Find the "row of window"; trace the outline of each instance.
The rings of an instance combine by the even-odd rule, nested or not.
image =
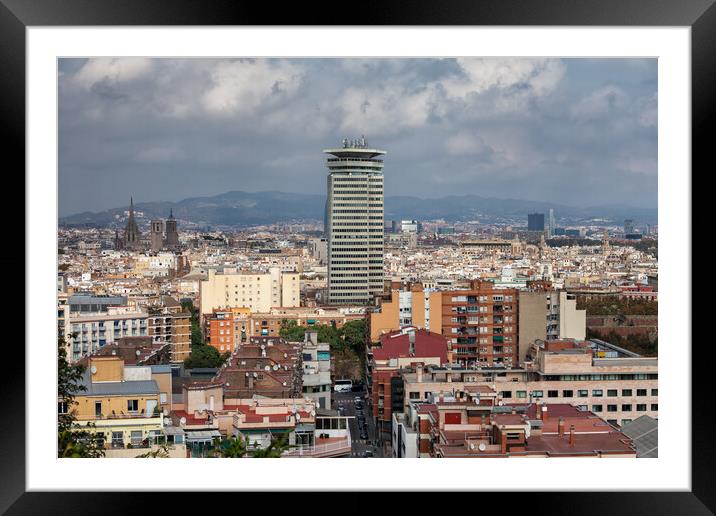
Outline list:
[[[648,395],[648,389],[621,389],[621,397],[629,397],[633,396],[636,391],[636,396],[643,397]],[[561,397],[570,398],[574,398],[574,390],[568,389],[561,391]],[[547,398],[556,398],[560,397],[560,390],[547,390]],[[606,389],[606,397],[615,397],[619,396],[618,389]],[[602,397],[605,391],[601,389],[592,389],[592,397]],[[589,390],[585,389],[576,390],[578,397],[589,397]],[[539,398],[544,397],[544,391],[540,390],[533,390],[531,393],[532,397]],[[512,391],[501,391],[502,398],[512,398]],[[518,398],[527,398],[527,391],[516,391]],[[658,396],[658,390],[656,387],[651,390],[651,396]]]

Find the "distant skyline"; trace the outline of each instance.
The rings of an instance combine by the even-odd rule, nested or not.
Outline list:
[[[325,193],[327,169],[322,149],[340,145],[340,139],[365,136],[369,144],[385,150],[385,196],[407,195],[429,198],[466,194],[537,201],[576,206],[616,204],[653,208],[657,206],[657,59],[539,59],[535,58],[381,59],[213,59],[59,59],[59,215],[125,206],[133,195],[135,202],[178,200],[236,190]]]

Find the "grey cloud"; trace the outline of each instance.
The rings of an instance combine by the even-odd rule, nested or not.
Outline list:
[[[131,62],[64,59],[59,62],[59,157],[60,209],[61,215],[124,205],[131,194],[138,201],[172,200],[233,190],[277,190],[316,193],[325,190],[325,167],[322,149],[336,144],[341,138],[365,135],[371,145],[386,149],[386,194],[433,197],[470,192],[499,197],[544,200],[574,205],[622,202],[638,206],[656,207],[657,103],[656,60],[604,59],[458,61],[454,59],[292,59],[288,60],[164,59]]]

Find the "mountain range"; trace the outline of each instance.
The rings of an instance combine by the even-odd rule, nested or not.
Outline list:
[[[545,213],[545,223],[549,209],[553,208],[558,224],[567,225],[599,218],[618,224],[631,217],[637,224],[657,224],[657,208],[638,208],[615,204],[587,207],[577,207],[525,200],[489,198],[472,195],[463,195],[429,199],[407,196],[390,196],[385,198],[385,220],[415,219],[420,220],[443,219],[447,222],[471,221],[478,220],[485,223],[511,221],[526,221],[528,213]],[[236,227],[315,220],[323,221],[326,195],[278,192],[274,191],[256,192],[231,191],[214,196],[189,198],[176,202],[147,202],[135,204],[135,211],[142,213],[138,217],[140,224],[143,220],[167,218],[171,209],[176,219],[198,226],[221,226]],[[69,227],[86,226],[109,227],[123,224],[128,205],[99,212],[84,212],[61,217],[59,221],[61,226]]]

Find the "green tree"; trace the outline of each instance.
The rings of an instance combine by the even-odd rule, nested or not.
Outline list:
[[[169,458],[170,456],[168,449],[166,445],[161,445],[155,450],[146,452],[135,457],[136,458]]]
[[[67,359],[65,339],[61,336],[58,340],[58,452],[59,458],[104,457],[104,449],[96,434],[94,425],[88,422],[85,426],[80,426],[76,421],[74,406],[78,403],[74,399],[77,393],[87,391],[82,382],[83,375],[85,370],[84,366],[70,364]]]
[[[233,438],[223,440],[220,444],[217,450],[217,455],[223,458],[236,458],[245,457],[247,453],[246,444],[240,435]]]
[[[198,368],[215,368],[219,367],[229,358],[230,354],[229,352],[221,354],[212,346],[204,344],[200,345],[192,346],[192,353],[184,362],[185,368],[189,369]]]
[[[200,324],[200,317],[198,311],[191,301],[184,301],[181,303],[182,311],[191,313],[191,345],[194,346],[205,345]]]
[[[254,451],[251,457],[258,458],[278,458],[282,456],[284,452],[291,448],[288,442],[288,438],[287,433],[279,437],[272,440],[268,447]]]

